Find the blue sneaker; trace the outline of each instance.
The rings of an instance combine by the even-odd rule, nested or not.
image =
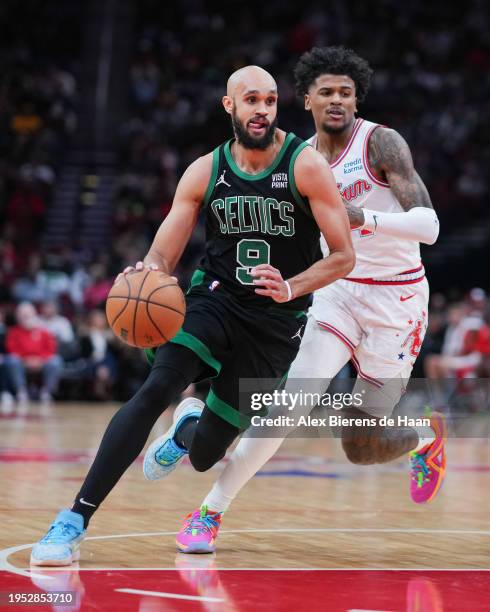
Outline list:
[[[160,479],[166,476],[174,470],[188,452],[188,451],[177,444],[174,439],[175,433],[186,420],[190,418],[199,418],[204,407],[204,402],[195,398],[185,398],[177,407],[174,414],[172,427],[162,436],[156,439],[149,447],[146,452],[144,457],[143,468],[144,475],[147,480],[155,480]]]
[[[45,536],[33,547],[30,562],[32,565],[43,566],[62,566],[69,565],[74,561],[78,560],[80,556],[79,544],[83,539],[86,533],[84,526],[83,516],[70,510],[66,509],[59,512]]]

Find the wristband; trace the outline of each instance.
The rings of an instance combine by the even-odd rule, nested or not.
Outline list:
[[[289,282],[286,280],[284,280],[284,282],[287,288],[288,294],[287,302],[291,301],[292,297],[292,291]]]
[[[377,228],[378,224],[376,216],[374,212],[368,209],[363,208],[364,220],[364,224],[356,229],[362,229],[369,230],[375,232]]]

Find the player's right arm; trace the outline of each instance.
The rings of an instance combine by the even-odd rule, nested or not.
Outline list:
[[[434,244],[439,234],[439,221],[432,205],[428,190],[414,167],[412,156],[408,145],[401,135],[395,130],[379,126],[371,135],[368,145],[369,162],[372,168],[389,186],[404,212],[398,213],[389,213],[369,210],[346,202],[346,207],[352,229],[364,229],[401,239],[417,241],[430,245]]]
[[[200,209],[210,179],[212,168],[212,152],[194,161],[185,171],[178,184],[170,211],[158,230],[151,246],[143,261],[136,264],[135,268],[130,267],[125,269],[124,273],[144,267],[161,270],[170,275],[176,266],[190,238],[198,219]]]

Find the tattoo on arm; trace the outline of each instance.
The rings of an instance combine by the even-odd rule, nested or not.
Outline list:
[[[364,213],[361,207],[353,205],[342,198],[345,206],[349,221],[351,229],[355,229],[364,225],[365,221]]]
[[[386,180],[403,209],[407,211],[415,207],[433,208],[427,189],[414,167],[410,150],[405,140],[395,130],[379,127],[370,136],[368,147],[369,164],[376,174]]]

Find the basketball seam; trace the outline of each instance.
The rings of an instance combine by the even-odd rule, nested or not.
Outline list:
[[[185,316],[183,312],[170,306],[142,298],[133,297],[127,298],[125,297],[127,296],[123,296],[113,295],[115,296],[111,296],[111,298],[128,299],[128,301],[133,300],[137,300],[140,302],[144,302],[161,307],[167,308],[183,316]]]
[[[178,284],[173,283],[175,284],[170,284],[158,287],[153,290],[149,293],[147,297],[147,301],[150,301],[151,296],[159,290],[168,287],[174,286],[179,287]],[[183,316],[185,314],[181,312],[174,308],[170,307],[167,307],[176,312],[177,312]]]
[[[138,294],[135,309],[133,320],[133,341],[136,345],[136,328],[137,314],[140,298],[141,293],[144,285],[149,274],[150,274],[151,270],[147,270],[146,274],[141,283]]]
[[[131,296],[131,287],[125,275],[123,278],[126,283],[128,287],[128,295],[126,296],[110,296],[109,299],[116,298],[121,298],[126,299],[126,302],[121,310],[110,324],[111,328],[113,327],[117,320],[122,314],[128,305],[130,300],[132,299]]]
[[[157,326],[152,317],[149,311],[149,303],[151,302],[146,301],[146,311],[149,318],[151,322],[160,335],[165,339],[165,342],[168,342],[169,340],[165,334],[161,332],[160,328]]]

